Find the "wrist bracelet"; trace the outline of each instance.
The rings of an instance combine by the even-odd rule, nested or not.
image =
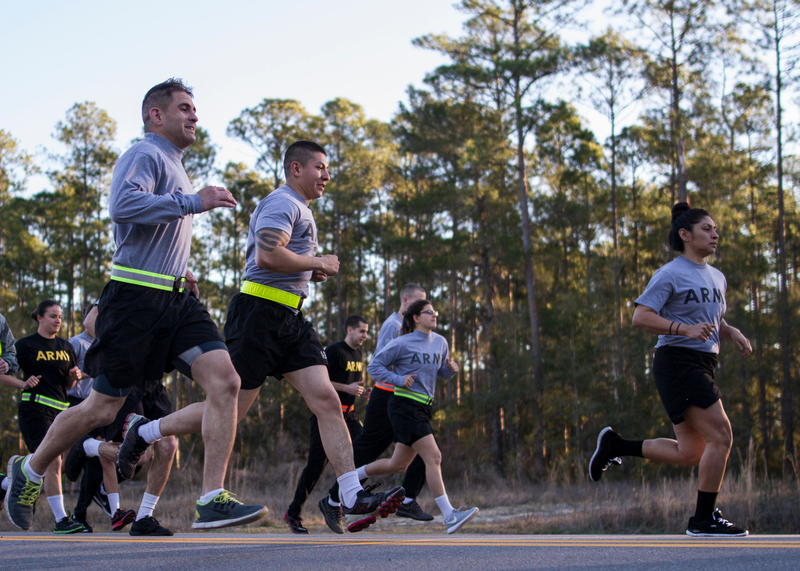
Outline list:
[[[668,335],[672,335],[672,328],[674,324],[674,322],[671,322],[668,331]]]
[[[680,323],[679,323],[676,329],[676,330],[675,334],[678,335],[679,329],[681,325]]]

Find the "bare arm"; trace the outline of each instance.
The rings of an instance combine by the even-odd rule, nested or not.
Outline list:
[[[256,245],[256,264],[259,268],[279,273],[290,273],[311,271],[317,274],[323,273],[327,276],[337,275],[339,266],[339,262],[336,256],[330,255],[314,257],[298,255],[285,248],[289,241],[290,237],[287,233],[281,230],[272,228],[265,228],[257,232],[255,239]]]
[[[24,382],[12,376],[4,374],[0,374],[0,384],[8,386],[13,388],[22,389],[24,386]]]
[[[336,391],[357,396],[361,396],[364,391],[363,385],[363,381],[359,381],[348,385],[331,381],[332,385]]]
[[[751,342],[736,328],[729,325],[723,318],[720,328],[720,338],[726,338],[731,339],[734,341],[742,356],[748,356],[752,351]]]
[[[706,322],[691,325],[675,322],[659,316],[657,312],[648,306],[638,305],[635,310],[632,321],[633,326],[644,330],[650,333],[665,335],[680,335],[706,342],[712,333],[716,326]]]

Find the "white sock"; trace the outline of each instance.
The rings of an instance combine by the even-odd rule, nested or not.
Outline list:
[[[454,510],[454,509],[450,503],[447,494],[445,494],[434,499],[443,515],[445,521],[448,519]]]
[[[107,495],[107,493],[105,489],[104,484],[101,484],[100,490],[103,495]]]
[[[409,504],[415,501],[415,499],[414,498],[406,497],[405,498],[402,503],[405,505]]]
[[[358,476],[359,480],[359,481],[364,480],[369,478],[369,476],[367,475],[365,470],[366,466],[361,466],[356,469],[356,472]]]
[[[161,418],[138,427],[138,434],[149,444],[150,444],[163,438],[160,429]]]
[[[339,483],[339,493],[341,502],[343,503],[345,507],[352,507],[356,502],[358,492],[363,489],[360,483],[357,471],[351,471],[337,478],[337,482]]]
[[[144,493],[137,515],[136,522],[146,517],[151,516],[157,503],[159,499],[159,496],[147,493]]]
[[[57,522],[67,517],[63,502],[63,495],[48,496],[47,499],[56,521]]]
[[[107,495],[109,501],[110,509],[113,516],[116,512],[120,507],[120,497],[119,493],[111,493]]]
[[[224,491],[224,488],[218,488],[200,497],[199,503],[205,504],[212,500],[217,495]]]
[[[1,483],[0,481],[0,489],[7,491],[9,486],[9,482],[8,477],[4,477],[2,481]]]
[[[23,460],[23,465],[22,467],[24,472],[32,482],[37,483],[41,483],[44,476],[43,474],[37,474],[29,465],[31,454]],[[62,509],[63,512],[63,506]]]
[[[329,494],[328,499],[328,504],[334,507],[339,507],[342,505],[338,502],[334,501],[334,500]]]
[[[90,457],[99,457],[100,455],[99,450],[101,441],[90,438],[83,442],[83,448],[86,455]]]

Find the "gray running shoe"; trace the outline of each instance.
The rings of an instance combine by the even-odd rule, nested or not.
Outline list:
[[[65,517],[55,522],[54,533],[61,535],[79,533],[84,532],[84,526],[80,523],[67,517]]]
[[[344,515],[341,506],[331,506],[328,500],[328,496],[321,498],[318,504],[319,508],[323,515],[326,523],[332,531],[338,534],[344,534]]]
[[[600,480],[604,471],[611,465],[619,465],[623,463],[619,457],[614,457],[610,448],[610,442],[621,437],[608,426],[599,433],[597,441],[597,446],[589,464],[589,474],[592,481],[596,482]]]
[[[22,456],[16,455],[9,458],[8,469],[9,486],[5,500],[5,509],[9,519],[17,528],[26,531],[31,529],[35,508],[35,504],[41,492],[42,483],[34,483],[28,478],[23,469],[23,463],[28,456]]]
[[[732,537],[743,537],[748,535],[748,531],[738,527],[723,518],[719,509],[715,509],[711,516],[701,521],[691,516],[687,527],[686,534],[693,537],[713,537],[717,538]]]
[[[444,522],[448,534],[451,534],[457,531],[466,523],[475,517],[479,512],[479,508],[475,507],[467,510],[466,506],[462,506],[462,507],[453,511],[450,516]]]
[[[175,534],[172,531],[160,525],[158,521],[151,516],[146,516],[141,519],[134,522],[131,526],[129,533],[132,536],[172,536]]]
[[[117,467],[121,477],[126,480],[130,479],[134,476],[137,463],[141,457],[150,445],[138,433],[138,428],[142,425],[150,422],[147,418],[131,412],[126,418],[123,431],[123,441],[118,450],[117,457]]]
[[[198,499],[196,506],[196,516],[191,528],[196,529],[214,529],[223,527],[243,525],[261,519],[267,515],[268,510],[265,506],[257,505],[245,505],[235,499],[229,491],[223,491],[203,505]]]
[[[396,515],[399,517],[410,518],[419,521],[431,521],[435,518],[430,514],[424,511],[419,504],[414,500],[412,500],[408,503],[403,503],[397,508]]]

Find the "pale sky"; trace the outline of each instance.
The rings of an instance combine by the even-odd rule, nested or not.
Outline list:
[[[362,105],[368,117],[389,121],[410,84],[420,86],[425,74],[447,60],[438,54],[413,47],[411,39],[431,32],[460,36],[465,14],[455,9],[453,0],[330,0],[256,1],[242,0],[181,2],[144,0],[122,3],[105,0],[4,1],[0,23],[0,43],[3,55],[0,59],[0,128],[10,133],[28,153],[63,150],[52,137],[55,125],[75,102],[93,101],[118,122],[117,149],[124,150],[141,132],[140,104],[146,90],[170,76],[183,77],[194,89],[200,125],[209,131],[212,141],[220,147],[219,166],[232,159],[254,165],[254,153],[224,134],[227,124],[242,111],[266,98],[290,98],[299,100],[309,112],[317,113],[323,103],[340,96]],[[48,185],[44,177],[35,177],[28,186],[31,193]]]

